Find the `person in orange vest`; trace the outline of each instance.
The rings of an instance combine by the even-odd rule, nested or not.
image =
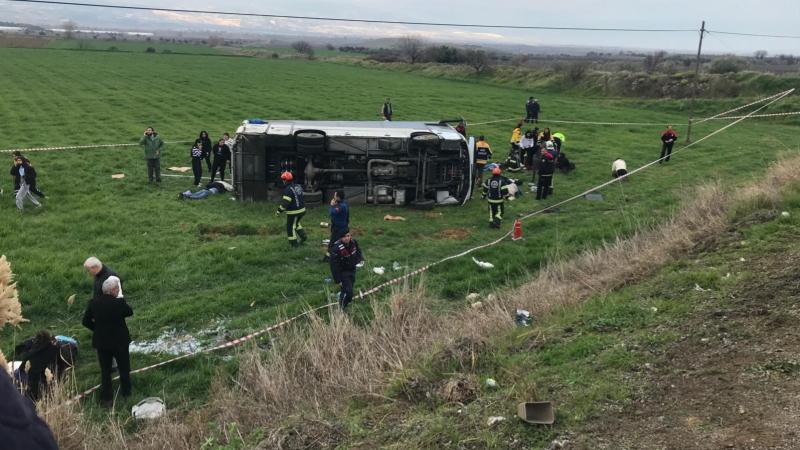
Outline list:
[[[673,146],[678,137],[677,133],[674,131],[671,125],[668,125],[666,130],[661,134],[662,147],[660,159],[659,163],[669,161]]]
[[[492,153],[490,145],[486,142],[485,137],[481,135],[475,145],[475,167],[476,171],[475,180],[475,184],[478,185],[482,182],[484,167],[488,164],[492,157]]]

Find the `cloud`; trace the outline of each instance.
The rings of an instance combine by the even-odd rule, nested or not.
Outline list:
[[[197,24],[205,24],[230,27],[241,27],[241,18],[236,18],[220,17],[203,14],[183,14],[175,12],[163,11],[153,11],[152,14],[159,17],[169,20]]]

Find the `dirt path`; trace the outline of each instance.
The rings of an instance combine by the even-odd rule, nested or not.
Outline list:
[[[716,292],[710,290],[678,330],[679,343],[670,347],[633,377],[642,377],[642,388],[632,403],[620,411],[607,411],[605,417],[592,423],[566,448],[621,449],[799,449],[800,445],[800,275],[800,235],[782,237],[770,251],[761,250],[758,256],[745,254],[747,269],[751,275],[737,283],[735,288]]]

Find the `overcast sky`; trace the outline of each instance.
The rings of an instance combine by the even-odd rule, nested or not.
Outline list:
[[[245,12],[286,15],[321,16],[411,21],[516,25],[542,25],[603,28],[640,28],[699,29],[702,19],[709,30],[769,34],[800,35],[800,0],[739,1],[735,0],[675,0],[671,1],[623,0],[590,1],[582,0],[465,0],[448,2],[425,0],[277,0],[256,2],[249,0],[83,0],[89,3]],[[698,32],[638,33],[571,31],[528,31],[497,29],[428,27],[350,23],[135,11],[20,3],[0,0],[0,20],[56,25],[68,20],[91,27],[128,27],[141,31],[164,28],[273,33],[309,33],[342,36],[389,37],[413,34],[433,40],[552,45],[601,46],[696,51]],[[744,54],[763,49],[772,54],[787,53],[800,54],[800,40],[733,36],[710,33],[703,44],[707,52]]]

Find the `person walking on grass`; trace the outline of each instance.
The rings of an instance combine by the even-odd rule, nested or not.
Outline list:
[[[540,106],[538,100],[533,97],[529,97],[528,101],[526,104],[526,117],[525,122],[530,123],[538,123],[538,117],[540,110]]]
[[[678,137],[677,133],[673,129],[671,125],[668,125],[666,130],[661,134],[662,148],[659,163],[669,161],[673,146]]]
[[[144,149],[145,158],[147,163],[148,180],[148,184],[152,184],[155,178],[156,183],[161,183],[160,164],[160,159],[164,145],[163,140],[158,135],[152,127],[147,127],[144,133],[144,136],[140,139],[139,143]]]
[[[212,168],[211,161],[210,157],[213,145],[208,134],[206,130],[202,130],[199,135],[198,139],[202,140],[203,146],[203,159],[205,160],[208,171],[211,172]]]
[[[16,193],[15,199],[18,210],[22,211],[24,207],[24,202],[26,199],[32,203],[38,208],[43,207],[32,195],[30,190],[31,186],[36,186],[36,171],[23,157],[19,156],[14,159],[14,163],[10,172],[12,176],[19,179],[19,189]]]
[[[23,164],[32,165],[29,159],[25,158],[20,151],[13,151],[12,154],[12,161],[17,157],[21,158]],[[29,188],[30,192],[36,195],[41,198],[46,198],[45,194],[38,189],[35,183],[35,178],[33,186],[29,184]],[[14,190],[13,190],[15,197],[20,188],[20,176],[13,176],[14,184]],[[0,194],[2,191],[0,188]]]
[[[304,196],[302,186],[293,182],[293,176],[291,172],[286,171],[281,174],[281,179],[284,185],[282,199],[278,209],[275,214],[279,216],[281,213],[285,212],[287,216],[286,226],[288,241],[292,247],[296,247],[306,241],[306,234],[300,222],[306,211],[304,204]]]
[[[503,217],[505,200],[509,195],[510,180],[502,175],[502,171],[499,167],[495,167],[492,171],[492,177],[483,184],[483,193],[482,197],[487,199],[488,203],[489,221],[489,226],[493,228],[500,228]]]
[[[112,276],[103,282],[102,289],[103,294],[90,302],[84,314],[82,324],[92,331],[92,345],[96,349],[101,373],[100,400],[104,406],[112,406],[113,397],[111,374],[112,370],[112,360],[116,360],[119,373],[121,396],[128,397],[131,393],[129,347],[131,340],[129,331],[125,319],[133,315],[133,311],[124,298],[119,296],[120,292],[120,285],[118,277]]]
[[[384,104],[382,106],[381,111],[381,115],[385,121],[392,121],[393,111],[391,101],[389,97],[386,97]]]
[[[492,153],[490,145],[486,141],[484,136],[480,135],[475,145],[475,168],[476,172],[475,177],[475,184],[479,185],[482,183],[484,167],[488,164],[492,157]]]
[[[220,180],[224,181],[225,175],[225,169],[231,157],[231,150],[224,138],[221,138],[213,149],[213,153],[214,157],[213,162],[211,176],[211,182],[213,182],[218,171],[220,176]]]
[[[194,184],[197,188],[201,186],[202,172],[202,162],[205,156],[204,145],[201,139],[198,138],[190,150],[191,164],[194,177]]]
[[[349,229],[345,229],[341,238],[332,244],[330,265],[333,280],[341,287],[338,301],[340,309],[344,310],[353,299],[353,290],[356,279],[356,273],[357,265],[363,261],[363,256],[358,244],[353,238]]]
[[[91,256],[85,260],[83,265],[85,270],[93,279],[93,294],[92,298],[97,298],[102,296],[102,285],[109,277],[113,276],[119,279],[119,275],[112,269],[103,264],[97,257]],[[119,296],[123,297],[122,289],[120,280],[119,285]]]
[[[336,191],[333,196],[330,202],[329,212],[330,220],[330,236],[328,248],[322,261],[329,261],[332,247],[336,241],[340,239],[349,228],[349,206],[346,200],[344,191]]]
[[[538,167],[539,176],[537,188],[536,200],[546,199],[552,192],[552,180],[555,169],[554,156],[555,151],[551,142],[547,142],[544,149],[541,149],[541,154],[539,168]]]

